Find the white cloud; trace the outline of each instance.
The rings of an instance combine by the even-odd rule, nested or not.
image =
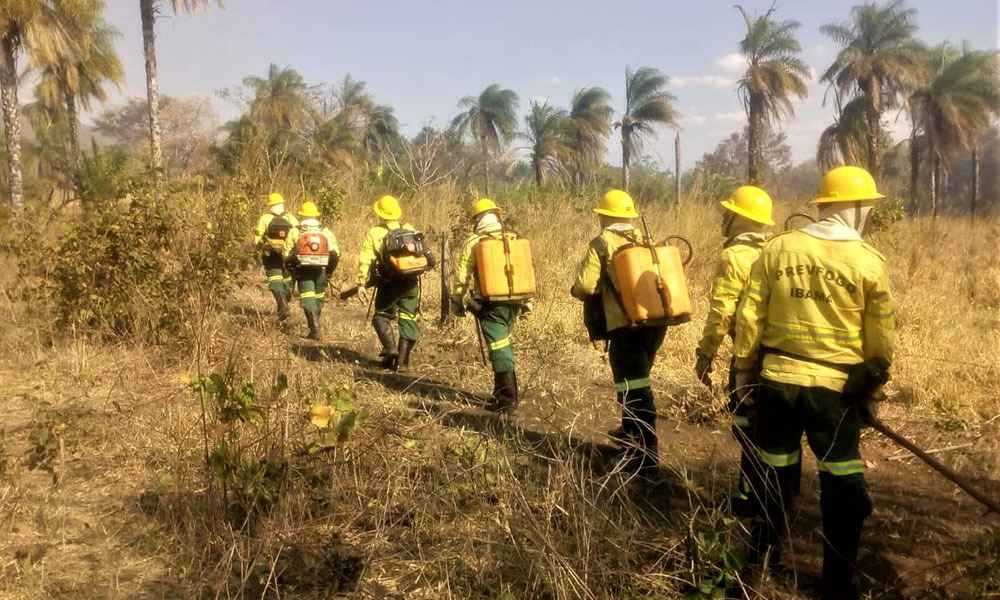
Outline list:
[[[740,53],[730,53],[716,60],[715,64],[727,71],[736,72],[744,70],[746,67],[746,57]]]
[[[548,83],[552,85],[559,85],[562,83],[562,79],[558,76],[554,75],[548,79]]]
[[[745,122],[745,114],[740,111],[735,112],[727,112],[708,114],[687,114],[682,116],[681,121],[686,124],[693,125],[700,125],[708,123],[719,124],[740,124]]]
[[[702,75],[698,76],[677,76],[671,77],[671,84],[678,89],[690,87],[709,87],[726,88],[734,86],[736,82],[731,78],[719,75]]]

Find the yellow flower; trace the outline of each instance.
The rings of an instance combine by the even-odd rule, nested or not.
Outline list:
[[[321,429],[329,428],[331,416],[331,407],[328,405],[313,405],[310,410],[310,420],[312,424]]]

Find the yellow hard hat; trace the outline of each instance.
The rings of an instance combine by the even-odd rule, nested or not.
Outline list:
[[[497,213],[501,212],[499,208],[493,200],[484,197],[475,201],[472,206],[472,216],[475,217],[483,213],[490,211],[496,211]]]
[[[305,218],[317,218],[321,216],[321,214],[318,208],[314,202],[309,201],[305,201],[302,205],[298,212],[298,215]]]
[[[833,169],[826,173],[822,180],[814,202],[818,204],[827,203],[866,201],[876,201],[885,198],[884,194],[879,193],[875,181],[869,172],[862,168],[854,166],[842,166]]]
[[[635,208],[634,202],[630,195],[626,192],[618,189],[610,189],[601,199],[597,208],[593,209],[594,212],[600,215],[619,218],[638,218],[639,215]]]
[[[380,218],[387,221],[395,221],[400,219],[402,215],[402,211],[398,200],[394,197],[390,195],[384,195],[376,201],[373,207],[376,215]]]
[[[283,196],[279,193],[275,192],[269,194],[267,206],[270,207],[281,204],[285,203]]]
[[[775,225],[772,215],[773,204],[770,195],[764,190],[755,186],[746,185],[736,189],[729,198],[721,203],[724,208],[736,214],[755,222],[765,225],[771,226]]]

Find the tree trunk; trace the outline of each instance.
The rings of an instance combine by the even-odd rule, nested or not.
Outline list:
[[[931,198],[931,212],[932,218],[936,218],[938,214],[938,205],[941,183],[941,171],[940,157],[931,149],[932,154],[931,159],[930,188]]]
[[[674,180],[675,202],[679,207],[681,203],[681,144],[679,131],[675,133],[675,171]]]
[[[149,119],[151,160],[150,165],[154,172],[157,194],[161,188],[164,175],[162,161],[161,134],[159,116],[159,103],[155,41],[155,11],[154,0],[140,0],[140,5],[145,61]]]
[[[631,128],[623,122],[622,127],[622,189],[627,192],[629,191],[630,177],[631,142]]]
[[[80,144],[79,142],[80,132],[78,106],[76,100],[76,94],[67,88],[64,92],[67,111],[69,130],[70,158],[70,169],[74,187],[77,197],[83,200],[82,189],[82,182],[80,170]]]
[[[11,208],[15,210],[20,210],[24,207],[23,176],[21,161],[20,128],[18,111],[17,50],[10,41],[5,40],[2,45],[3,56],[0,65],[0,102],[2,106],[5,132],[6,148],[8,159],[8,182],[10,191],[9,195]]]
[[[868,83],[866,91],[871,101],[871,108],[868,112],[867,124],[868,132],[868,170],[876,182],[880,182],[880,168],[881,164],[880,157],[881,127],[881,82],[876,78],[872,78]]]
[[[979,194],[980,194],[980,162],[978,148],[974,148],[972,152],[972,179],[971,190],[970,211],[971,219],[975,219]]]
[[[485,136],[480,138],[483,155],[484,180],[485,190],[485,195],[489,196],[490,192],[490,158],[488,145]]]
[[[920,151],[916,129],[912,127],[910,137],[910,196],[908,209],[911,216],[915,216],[919,212],[918,188],[919,184],[920,162]]]
[[[533,158],[533,166],[535,174],[536,186],[539,188],[541,188],[543,184],[543,175],[541,162],[537,158]]]
[[[759,171],[761,160],[761,152],[762,118],[758,100],[751,99],[748,120],[748,157],[747,180],[750,185],[760,186],[760,181]]]

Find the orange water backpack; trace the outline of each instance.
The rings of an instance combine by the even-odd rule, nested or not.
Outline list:
[[[330,246],[326,236],[321,231],[307,231],[300,234],[296,243],[297,256],[299,264],[303,266],[314,266],[325,267],[329,265],[330,251]]]

